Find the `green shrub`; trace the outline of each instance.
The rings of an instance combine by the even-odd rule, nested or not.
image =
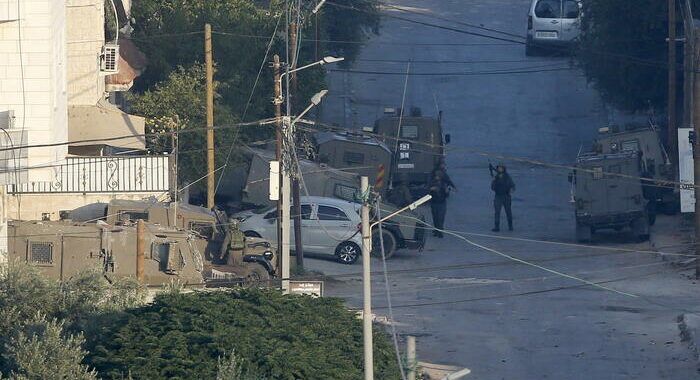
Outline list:
[[[257,368],[263,376],[274,379],[338,380],[362,378],[362,334],[361,323],[354,313],[345,309],[341,299],[285,296],[276,291],[242,289],[236,291],[204,292],[185,294],[165,294],[157,297],[151,305],[127,311],[117,324],[104,326],[100,340],[90,342],[91,352],[87,359],[88,364],[95,367],[104,378],[120,379],[129,373],[136,379],[215,379],[221,366],[220,358],[233,351],[248,363]],[[397,366],[388,340],[383,332],[375,332],[375,371],[377,379],[395,379],[399,377]]]
[[[82,335],[65,335],[63,323],[55,319],[49,319],[38,313],[28,322],[6,343],[6,351],[4,355],[6,362],[11,363],[11,379],[22,380],[96,380],[96,373],[81,364],[86,352],[81,347],[84,341]]]

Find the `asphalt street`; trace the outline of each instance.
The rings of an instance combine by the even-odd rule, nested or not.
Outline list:
[[[437,116],[437,109],[442,110],[444,131],[453,137],[450,147],[480,151],[487,155],[470,154],[456,149],[447,152],[448,171],[459,190],[449,198],[446,228],[461,233],[463,238],[448,236],[443,239],[429,238],[425,251],[401,251],[388,262],[394,321],[400,333],[417,335],[419,360],[470,367],[469,379],[698,379],[697,363],[679,337],[676,319],[684,310],[697,308],[700,293],[688,278],[650,253],[608,249],[650,250],[649,243],[635,243],[631,235],[606,233],[596,237],[594,248],[574,245],[574,221],[567,170],[510,161],[490,155],[503,155],[559,164],[571,164],[580,148],[589,145],[597,128],[611,121],[623,122],[604,105],[598,94],[567,56],[525,57],[523,44],[503,42],[385,17],[379,35],[373,35],[350,70],[373,73],[330,72],[328,82],[330,91],[323,104],[321,120],[350,128],[371,126],[387,107],[400,107],[406,85],[404,108],[420,107],[425,115]],[[392,0],[387,2],[421,12],[524,36],[529,0]],[[488,163],[505,162],[517,186],[514,196],[515,232],[492,233],[493,212]],[[344,275],[327,282],[327,295],[345,297],[352,308],[362,306],[361,265],[345,266],[328,260],[308,259],[306,266],[331,276]],[[375,313],[389,315],[382,275],[373,276]],[[386,13],[474,32],[480,30],[427,17],[386,9]],[[556,271],[589,281],[606,281],[604,290],[550,271]],[[381,271],[381,261],[372,259],[373,270]],[[534,263],[527,265],[513,261],[514,257]]]

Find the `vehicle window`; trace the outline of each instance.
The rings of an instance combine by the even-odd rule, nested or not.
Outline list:
[[[622,142],[622,150],[628,150],[635,151],[639,151],[639,145],[637,140],[628,140],[630,141],[626,141]]]
[[[415,126],[405,125],[407,126],[401,126],[401,138],[412,139],[417,139],[418,137],[418,128],[419,127]]]
[[[541,18],[560,18],[561,5],[560,0],[540,0],[537,4],[535,8],[535,13],[536,17]]]
[[[573,0],[565,0],[563,4],[563,14],[562,18],[574,19],[579,17],[579,13],[580,9],[577,1]]]
[[[118,212],[118,221],[130,221],[134,222],[140,219],[148,222],[148,212],[129,210],[123,210]]]
[[[272,219],[277,218],[277,210],[275,209],[267,213],[264,217],[264,219]]]
[[[344,151],[343,159],[345,163],[351,165],[360,164],[364,164],[364,154],[357,152],[346,151],[345,153]]]
[[[349,220],[346,214],[341,210],[337,208],[329,206],[325,206],[319,205],[318,208],[318,219],[321,220],[345,221]]]
[[[195,232],[205,238],[210,239],[212,238],[214,230],[213,224],[209,222],[197,221],[190,221],[188,230]]]
[[[307,204],[302,204],[301,207],[301,219],[304,220],[309,220],[311,216],[311,205]],[[290,215],[293,217],[295,217],[294,209],[293,206]]]
[[[348,186],[341,184],[336,184],[334,188],[334,196],[340,199],[351,201],[354,201],[356,192],[359,190],[354,187]]]
[[[601,167],[593,167],[592,169],[593,171],[592,175],[594,180],[598,180],[603,178],[603,168]]]

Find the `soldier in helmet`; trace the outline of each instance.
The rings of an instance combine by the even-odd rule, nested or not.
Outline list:
[[[407,206],[413,202],[413,197],[410,190],[409,186],[409,182],[408,178],[406,174],[402,174],[400,177],[400,181],[398,186],[393,189],[390,196],[392,203],[399,207],[403,207]]]
[[[245,248],[245,236],[239,227],[240,221],[235,218],[230,218],[229,221],[227,233],[220,250],[219,259],[220,262],[225,264],[234,265],[233,260],[237,255],[233,254],[236,250],[240,254]]]

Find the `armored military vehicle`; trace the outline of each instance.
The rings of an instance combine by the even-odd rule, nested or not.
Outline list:
[[[328,165],[334,168],[353,173],[362,176],[367,176],[371,184],[374,184],[375,190],[383,192],[389,187],[388,182],[392,175],[391,169],[392,153],[384,143],[372,137],[357,133],[346,132],[336,133],[324,132],[315,134],[313,137],[316,159],[319,163]]]
[[[358,174],[343,171],[323,164],[301,159],[300,164],[305,184],[310,196],[321,196],[337,198],[351,201],[355,199],[355,195],[360,189]],[[247,148],[246,155],[249,161],[247,165],[241,166],[236,173],[241,176],[243,187],[239,198],[246,205],[250,207],[261,206],[271,206],[277,203],[269,200],[269,162],[275,159],[275,153],[271,151]]]
[[[580,154],[575,164],[577,168],[570,177],[573,187],[573,199],[575,207],[576,225],[576,236],[578,241],[587,242],[591,240],[592,235],[596,230],[605,229],[612,229],[619,231],[628,226],[641,241],[649,238],[649,224],[653,221],[653,215],[649,215],[643,184],[639,178],[643,171],[643,162],[636,151],[628,150],[617,153],[604,154],[593,152]]]
[[[136,247],[137,235],[135,226],[114,226],[103,222],[93,223],[81,223],[66,221],[10,221],[8,225],[8,258],[33,263],[49,277],[64,280],[83,270],[100,267],[107,278],[136,276]],[[145,231],[144,283],[151,285],[166,284],[178,279],[181,283],[202,286],[204,282],[205,263],[193,237],[185,232],[161,226],[150,225]]]
[[[450,135],[445,135],[443,141],[443,134],[440,116],[436,119],[422,116],[419,108],[413,108],[410,114],[401,116],[401,112],[390,109],[385,110],[386,116],[376,121],[374,131],[393,153],[392,174],[392,181],[395,185],[402,177],[407,179],[413,192],[419,194],[427,192],[426,184],[431,180],[430,176],[437,163],[444,157],[443,145],[450,142]]]
[[[233,227],[238,221],[229,221],[222,212],[215,212],[202,207],[185,204],[176,204],[172,202],[113,200],[108,203],[96,203],[77,208],[69,213],[72,221],[90,222],[103,221],[107,224],[130,226],[140,219],[151,225],[185,231],[197,238],[191,240],[203,257],[206,266],[205,279],[209,280],[220,279],[230,280],[251,278],[264,281],[275,275],[276,249],[267,240],[250,237],[237,242],[235,236],[243,236]]]
[[[622,129],[617,126],[601,127],[594,143],[594,150],[604,154],[616,153],[624,151],[634,151],[640,154],[645,170],[645,176],[657,180],[657,184],[662,184],[666,181],[675,182],[675,176],[670,159],[661,142],[655,126],[650,123],[645,125],[633,124],[627,124]],[[670,186],[659,186],[656,194],[660,209],[669,214],[675,214],[679,207],[679,194],[677,188]]]

